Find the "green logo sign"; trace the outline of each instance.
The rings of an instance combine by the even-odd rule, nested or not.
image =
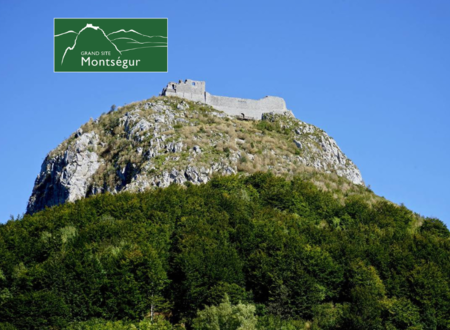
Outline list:
[[[145,18],[124,19],[114,18],[54,18],[54,72],[167,72],[168,43],[167,32],[167,19]]]

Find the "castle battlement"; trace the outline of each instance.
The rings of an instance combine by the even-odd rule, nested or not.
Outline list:
[[[183,83],[180,79],[179,83],[171,82],[163,89],[161,95],[166,96],[174,96],[193,101],[198,101],[209,105],[230,115],[234,116],[243,117],[247,119],[261,119],[264,113],[270,113],[287,114],[293,116],[292,112],[286,108],[285,102],[283,98],[271,96],[267,96],[258,100],[237,98],[211,95],[210,93],[206,92],[206,83],[203,81],[197,81],[186,79]]]

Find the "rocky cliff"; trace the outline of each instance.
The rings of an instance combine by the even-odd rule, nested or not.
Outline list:
[[[199,102],[192,102],[174,97],[156,97],[151,99],[121,107],[85,124],[54,150],[49,153],[43,163],[27,207],[27,213],[33,213],[43,208],[105,192],[140,191],[154,187],[166,187],[172,183],[182,184],[189,182],[196,184],[205,183],[215,174],[225,175],[239,172],[248,173],[259,171],[271,171],[276,174],[290,176],[300,173],[317,171],[336,175],[356,185],[364,185],[359,169],[344,154],[333,139],[322,130],[292,117],[278,114],[267,114],[259,121],[240,120]]]

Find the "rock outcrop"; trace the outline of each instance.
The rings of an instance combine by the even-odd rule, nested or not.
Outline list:
[[[96,152],[98,143],[98,135],[93,132],[83,133],[80,128],[75,135],[73,143],[68,144],[67,148],[62,154],[48,155],[41,166],[41,170],[36,180],[32,195],[28,203],[27,212],[32,213],[45,207],[79,199],[85,197],[91,177],[98,169],[101,163],[101,160]]]
[[[348,180],[354,184],[362,185],[363,181],[359,170],[341,151],[335,141],[319,128],[284,114],[264,114],[261,121],[246,121],[235,118],[202,103],[189,101],[174,97],[159,97],[141,102],[134,103],[103,115],[96,120],[87,123],[48,155],[43,163],[28,204],[27,213],[33,213],[47,207],[105,192],[116,193],[123,191],[140,191],[157,187],[166,187],[172,183],[181,184],[188,182],[199,184],[207,182],[213,174],[226,175],[242,172],[268,171],[289,176],[304,171],[312,170],[335,174]]]

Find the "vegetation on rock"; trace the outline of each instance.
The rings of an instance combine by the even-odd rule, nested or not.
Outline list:
[[[344,154],[333,139],[320,129],[289,116],[266,113],[261,121],[243,121],[201,103],[188,101],[174,97],[159,97],[126,105],[88,122],[47,156],[35,184],[28,208],[30,214],[51,206],[105,192],[114,193],[124,191],[138,192],[157,187],[166,187],[173,182],[181,184],[187,181],[197,184],[206,182],[215,174],[235,174],[239,172],[250,174],[260,171],[270,171],[275,174],[289,177],[306,172],[322,172],[335,174],[357,184],[363,183],[359,170]]]

